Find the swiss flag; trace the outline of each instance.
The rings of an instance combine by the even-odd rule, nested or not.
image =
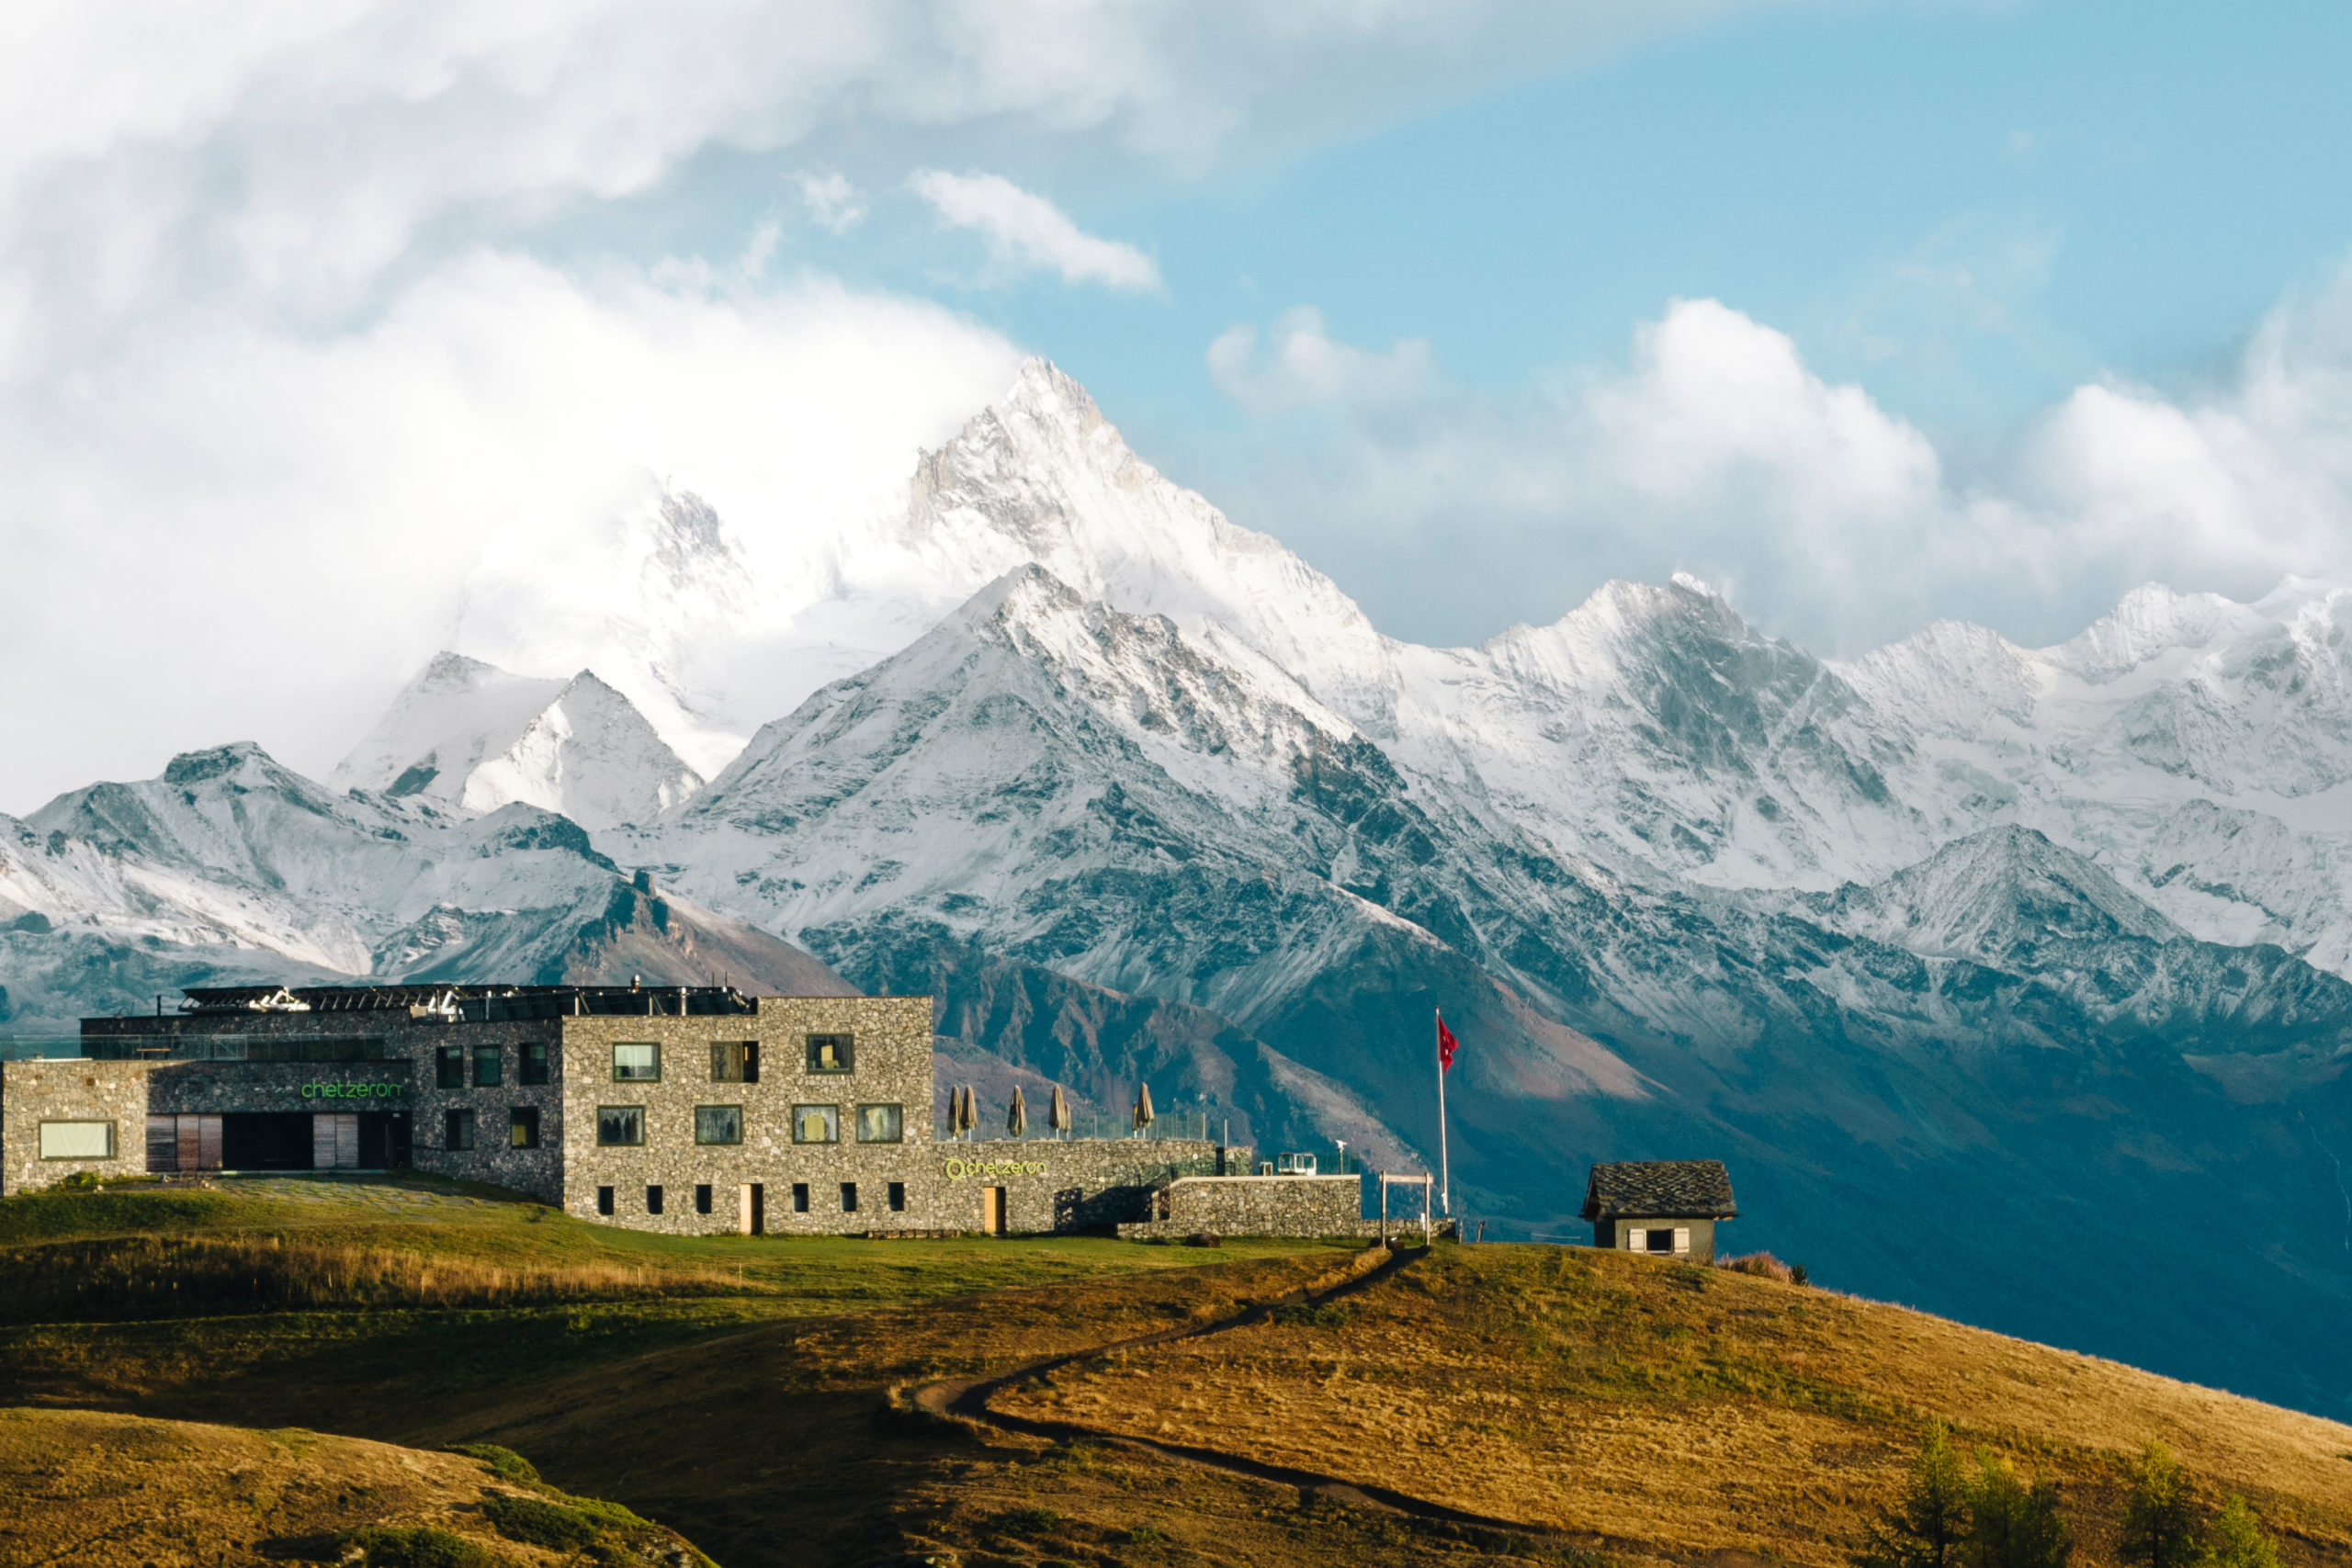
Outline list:
[[[1437,1046],[1442,1071],[1449,1070],[1459,1043],[1438,1014],[1437,1019]]]

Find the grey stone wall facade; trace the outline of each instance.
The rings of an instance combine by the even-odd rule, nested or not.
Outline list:
[[[1704,1265],[1713,1263],[1715,1252],[1714,1220],[1707,1218],[1625,1218],[1595,1222],[1595,1247],[1621,1250],[1646,1250],[1647,1233],[1652,1230],[1687,1230],[1688,1249],[1670,1254],[1680,1260]],[[1640,1248],[1633,1247],[1637,1231],[1645,1245]]]
[[[1180,1178],[1155,1195],[1153,1212],[1118,1228],[1120,1235],[1138,1237],[1184,1235],[1200,1233],[1234,1235],[1330,1236],[1362,1234],[1362,1176],[1233,1175]]]
[[[54,1059],[0,1062],[0,1197],[38,1190],[81,1173],[109,1177],[139,1173],[145,1168],[144,1132],[149,1066],[144,1063]],[[43,1157],[41,1126],[46,1121],[70,1124],[77,1131],[76,1143],[85,1141],[89,1124],[106,1123],[110,1153],[104,1157]]]
[[[932,1153],[943,1188],[939,1204],[943,1230],[991,1230],[989,1189],[1002,1191],[1003,1230],[1012,1234],[1105,1229],[1147,1218],[1154,1185],[1193,1174],[1249,1169],[1251,1150],[1197,1140],[1096,1139],[1060,1140],[1040,1137],[941,1143]]]
[[[851,1234],[973,1228],[956,1219],[936,1162],[924,1157],[932,1143],[933,1010],[929,998],[762,998],[755,1016],[562,1019],[564,1209],[582,1218],[684,1234],[750,1230],[756,1201],[760,1229],[769,1234]],[[760,1044],[758,1083],[712,1081],[711,1045],[744,1042]],[[605,1106],[642,1108],[642,1144],[619,1147],[597,1143],[600,1111]],[[729,1145],[696,1142],[696,1111],[699,1107],[741,1107],[741,1142]],[[614,1046],[647,1043],[660,1046],[660,1077],[650,1081],[616,1078]],[[860,1142],[860,1110],[866,1107],[897,1107],[899,1136],[888,1142]],[[811,1036],[847,1037],[846,1066],[835,1071],[811,1068]],[[831,1109],[831,1141],[796,1139],[796,1112]],[[699,1212],[696,1188],[710,1188],[710,1213]],[[612,1214],[601,1213],[599,1189],[611,1189]],[[651,1213],[654,1188],[661,1189],[661,1213]]]

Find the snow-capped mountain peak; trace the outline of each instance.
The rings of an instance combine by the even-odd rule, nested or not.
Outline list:
[[[627,698],[587,670],[567,680],[520,676],[446,650],[430,661],[330,777],[334,785],[399,797],[415,795],[473,812],[488,812],[518,801],[561,813],[592,829],[652,818],[693,795],[703,781],[675,755]]]

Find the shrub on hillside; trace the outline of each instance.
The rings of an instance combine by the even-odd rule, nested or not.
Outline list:
[[[495,1444],[476,1443],[449,1445],[447,1451],[476,1459],[484,1462],[494,1475],[503,1480],[522,1483],[539,1483],[540,1478],[535,1467],[522,1456],[511,1450]]]
[[[1962,1556],[1968,1568],[2064,1568],[2072,1551],[2071,1533],[2058,1513],[2056,1488],[2047,1481],[2026,1484],[2007,1461],[1980,1450],[1977,1473],[1968,1491],[1969,1522]]]
[[[523,1543],[560,1551],[576,1551],[594,1541],[601,1533],[601,1523],[575,1508],[525,1495],[485,1496],[481,1506],[483,1513],[502,1535]]]
[[[366,1568],[500,1568],[501,1560],[468,1539],[435,1528],[391,1529],[368,1526],[345,1534],[340,1542],[346,1551],[356,1547]]]
[[[1782,1262],[1769,1251],[1758,1252],[1734,1257],[1728,1256],[1717,1258],[1713,1266],[1719,1269],[1747,1274],[1791,1283],[1797,1282],[1797,1270],[1790,1265]]]
[[[2213,1523],[2208,1545],[2207,1563],[2212,1568],[2281,1568],[2274,1542],[2259,1526],[2256,1517],[2242,1496],[2232,1495]]]
[[[2206,1555],[2202,1513],[2188,1478],[2165,1445],[2151,1441],[2130,1471],[2125,1515],[2116,1551],[2121,1562],[2149,1568],[2194,1568]]]

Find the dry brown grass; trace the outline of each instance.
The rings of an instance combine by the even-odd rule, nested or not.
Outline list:
[[[2096,1555],[2113,1531],[2120,1461],[2151,1438],[2171,1444],[2212,1495],[2242,1492],[2287,1539],[2290,1562],[2352,1562],[2352,1428],[1910,1312],[1751,1276],[1569,1248],[1443,1248],[1343,1306],[1102,1361],[1000,1397],[999,1409],[1139,1438],[1204,1446],[1379,1485],[1475,1513],[1588,1534],[1630,1560],[1735,1550],[1798,1563],[1837,1564],[1876,1506],[1892,1499],[1921,1425],[1929,1418],[2061,1483],[2078,1532]]]
[[[667,1258],[652,1268],[605,1263],[512,1267],[457,1254],[322,1243],[275,1235],[159,1236],[52,1243],[0,1256],[0,1323],[88,1322],[271,1310],[509,1307],[666,1295],[759,1294],[763,1288],[731,1269],[682,1268]]]

